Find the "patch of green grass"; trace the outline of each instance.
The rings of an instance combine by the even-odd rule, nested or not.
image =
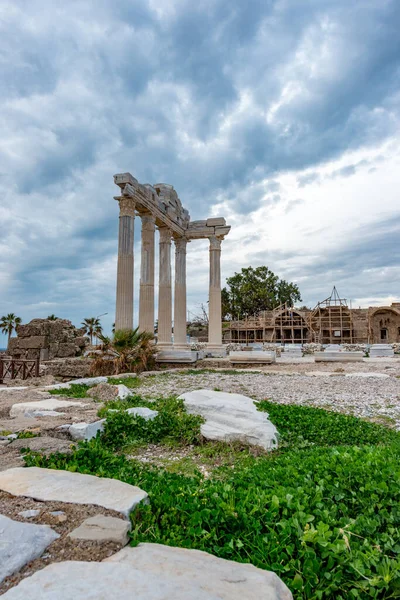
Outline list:
[[[55,395],[65,396],[73,398],[83,398],[87,397],[87,392],[90,388],[89,386],[82,384],[71,384],[69,388],[65,388],[49,390],[50,394]]]
[[[364,421],[356,417],[318,408],[293,405],[287,405],[277,404],[266,400],[256,403],[259,410],[267,412],[271,421],[276,427],[280,435],[280,447],[299,448],[312,445],[327,446],[344,445],[348,446],[372,444],[384,444],[399,441],[400,437],[398,433],[381,425]]]
[[[199,435],[200,419],[186,413],[182,402],[174,398],[159,399],[152,403],[138,397],[135,403],[159,410],[160,416],[150,422],[131,417],[122,411],[108,416],[104,435],[78,446],[70,455],[55,454],[47,457],[30,452],[25,459],[28,466],[64,469],[119,479],[149,492],[150,504],[137,507],[132,514],[132,543],[149,542],[204,550],[222,558],[245,562],[276,572],[291,589],[295,600],[387,599],[400,597],[400,434],[379,425],[337,413],[301,406],[280,405],[265,401],[258,403],[259,408],[266,410],[281,434],[281,449],[268,453],[234,444],[204,443]],[[166,459],[164,468],[129,460],[117,450],[135,442],[193,444],[186,455],[173,462]],[[196,466],[205,463],[216,467],[205,479]]]
[[[189,415],[184,408],[184,402],[174,397],[166,398],[160,398],[152,402],[147,401],[136,395],[126,403],[109,402],[99,413],[107,418],[101,438],[105,446],[118,450],[129,444],[158,443],[169,443],[190,444],[201,440],[200,426],[203,421],[201,417],[194,415]],[[145,406],[160,413],[152,420],[146,420],[142,417],[129,414],[124,410],[130,406]],[[118,412],[108,412],[109,408],[117,407]]]
[[[0,430],[0,436],[6,437],[7,436],[12,434],[12,431],[8,430]]]
[[[40,437],[40,434],[29,431],[23,431],[18,433],[18,438],[16,439],[28,439],[38,437]]]
[[[131,389],[140,387],[143,383],[143,379],[142,379],[138,377],[133,377],[121,378],[109,377],[107,382],[111,385],[118,385],[122,384]]]

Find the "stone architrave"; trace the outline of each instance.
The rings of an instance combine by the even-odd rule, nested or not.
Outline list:
[[[186,252],[187,240],[184,238],[175,238],[175,284],[174,307],[174,348],[181,349],[185,349],[188,347],[186,335]]]
[[[218,352],[222,350],[222,322],[221,299],[221,269],[220,265],[221,253],[221,244],[223,237],[215,236],[209,236],[210,245],[209,249],[210,257],[209,299],[209,336],[208,349],[213,352]]]
[[[129,197],[121,197],[119,200],[120,213],[119,218],[119,237],[118,256],[117,279],[117,298],[115,324],[115,329],[133,329],[133,287],[134,265],[134,230],[135,208],[135,201]]]
[[[154,262],[155,218],[151,213],[141,214],[142,228],[141,263],[140,294],[139,301],[139,327],[140,331],[154,332]]]
[[[158,312],[158,346],[161,348],[170,347],[172,344],[172,299],[171,276],[171,230],[166,227],[159,227],[159,289]]]

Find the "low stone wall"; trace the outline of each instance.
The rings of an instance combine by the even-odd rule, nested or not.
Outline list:
[[[11,338],[9,343],[8,352],[13,358],[24,359],[35,359],[40,358],[41,361],[51,360],[55,358],[65,358],[78,356],[82,354],[89,341],[84,334],[84,329],[78,329],[72,325],[71,321],[60,319],[55,320],[41,319],[33,319],[29,324],[17,326],[17,338]]]
[[[81,378],[90,376],[90,368],[93,362],[91,358],[77,357],[78,358],[58,359],[50,361],[46,361],[41,364],[41,374],[50,375],[60,378]]]

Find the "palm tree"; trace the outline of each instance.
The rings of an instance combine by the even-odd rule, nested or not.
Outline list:
[[[85,330],[85,334],[89,335],[91,345],[93,345],[93,336],[99,337],[102,331],[101,325],[99,320],[96,316],[91,318],[85,318],[81,324]]]
[[[54,321],[59,319],[59,317],[58,317],[53,314],[52,314],[48,316],[47,319],[48,320]]]
[[[101,374],[106,372],[110,367],[110,362],[113,367],[114,374],[133,371],[140,371],[147,370],[152,361],[156,351],[153,334],[148,332],[141,332],[137,328],[133,330],[128,329],[120,330],[116,330],[112,338],[99,334],[99,338],[102,343],[103,356],[96,358],[93,368],[93,374]]]
[[[1,317],[0,322],[0,328],[2,332],[8,334],[8,343],[13,332],[16,328],[22,321],[20,317],[16,317],[14,313],[10,313],[7,315]]]

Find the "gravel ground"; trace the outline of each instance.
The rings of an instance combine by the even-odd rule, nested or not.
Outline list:
[[[71,540],[67,535],[88,518],[100,514],[122,518],[120,514],[113,511],[104,509],[98,506],[86,505],[76,505],[68,503],[54,502],[39,502],[28,498],[14,497],[0,490],[0,513],[14,520],[29,523],[49,525],[61,536],[49,546],[41,557],[30,562],[17,573],[6,578],[0,585],[0,596],[23,579],[51,563],[68,560],[87,561],[100,561],[120,550],[122,545],[110,542],[100,544],[95,542]],[[39,509],[41,514],[32,518],[23,518],[17,513],[31,509]],[[59,522],[57,518],[49,513],[54,511],[61,511],[66,515],[62,517],[63,521]]]
[[[341,373],[324,374],[320,372],[304,374],[247,374],[243,372],[237,375],[227,375],[220,373],[202,373],[190,375],[171,374],[159,376],[146,382],[138,389],[138,393],[150,398],[173,395],[204,388],[227,392],[239,393],[257,399],[267,399],[277,403],[305,405],[323,408],[357,416],[394,426],[400,430],[400,379],[394,376],[382,378],[374,377],[348,377]]]

